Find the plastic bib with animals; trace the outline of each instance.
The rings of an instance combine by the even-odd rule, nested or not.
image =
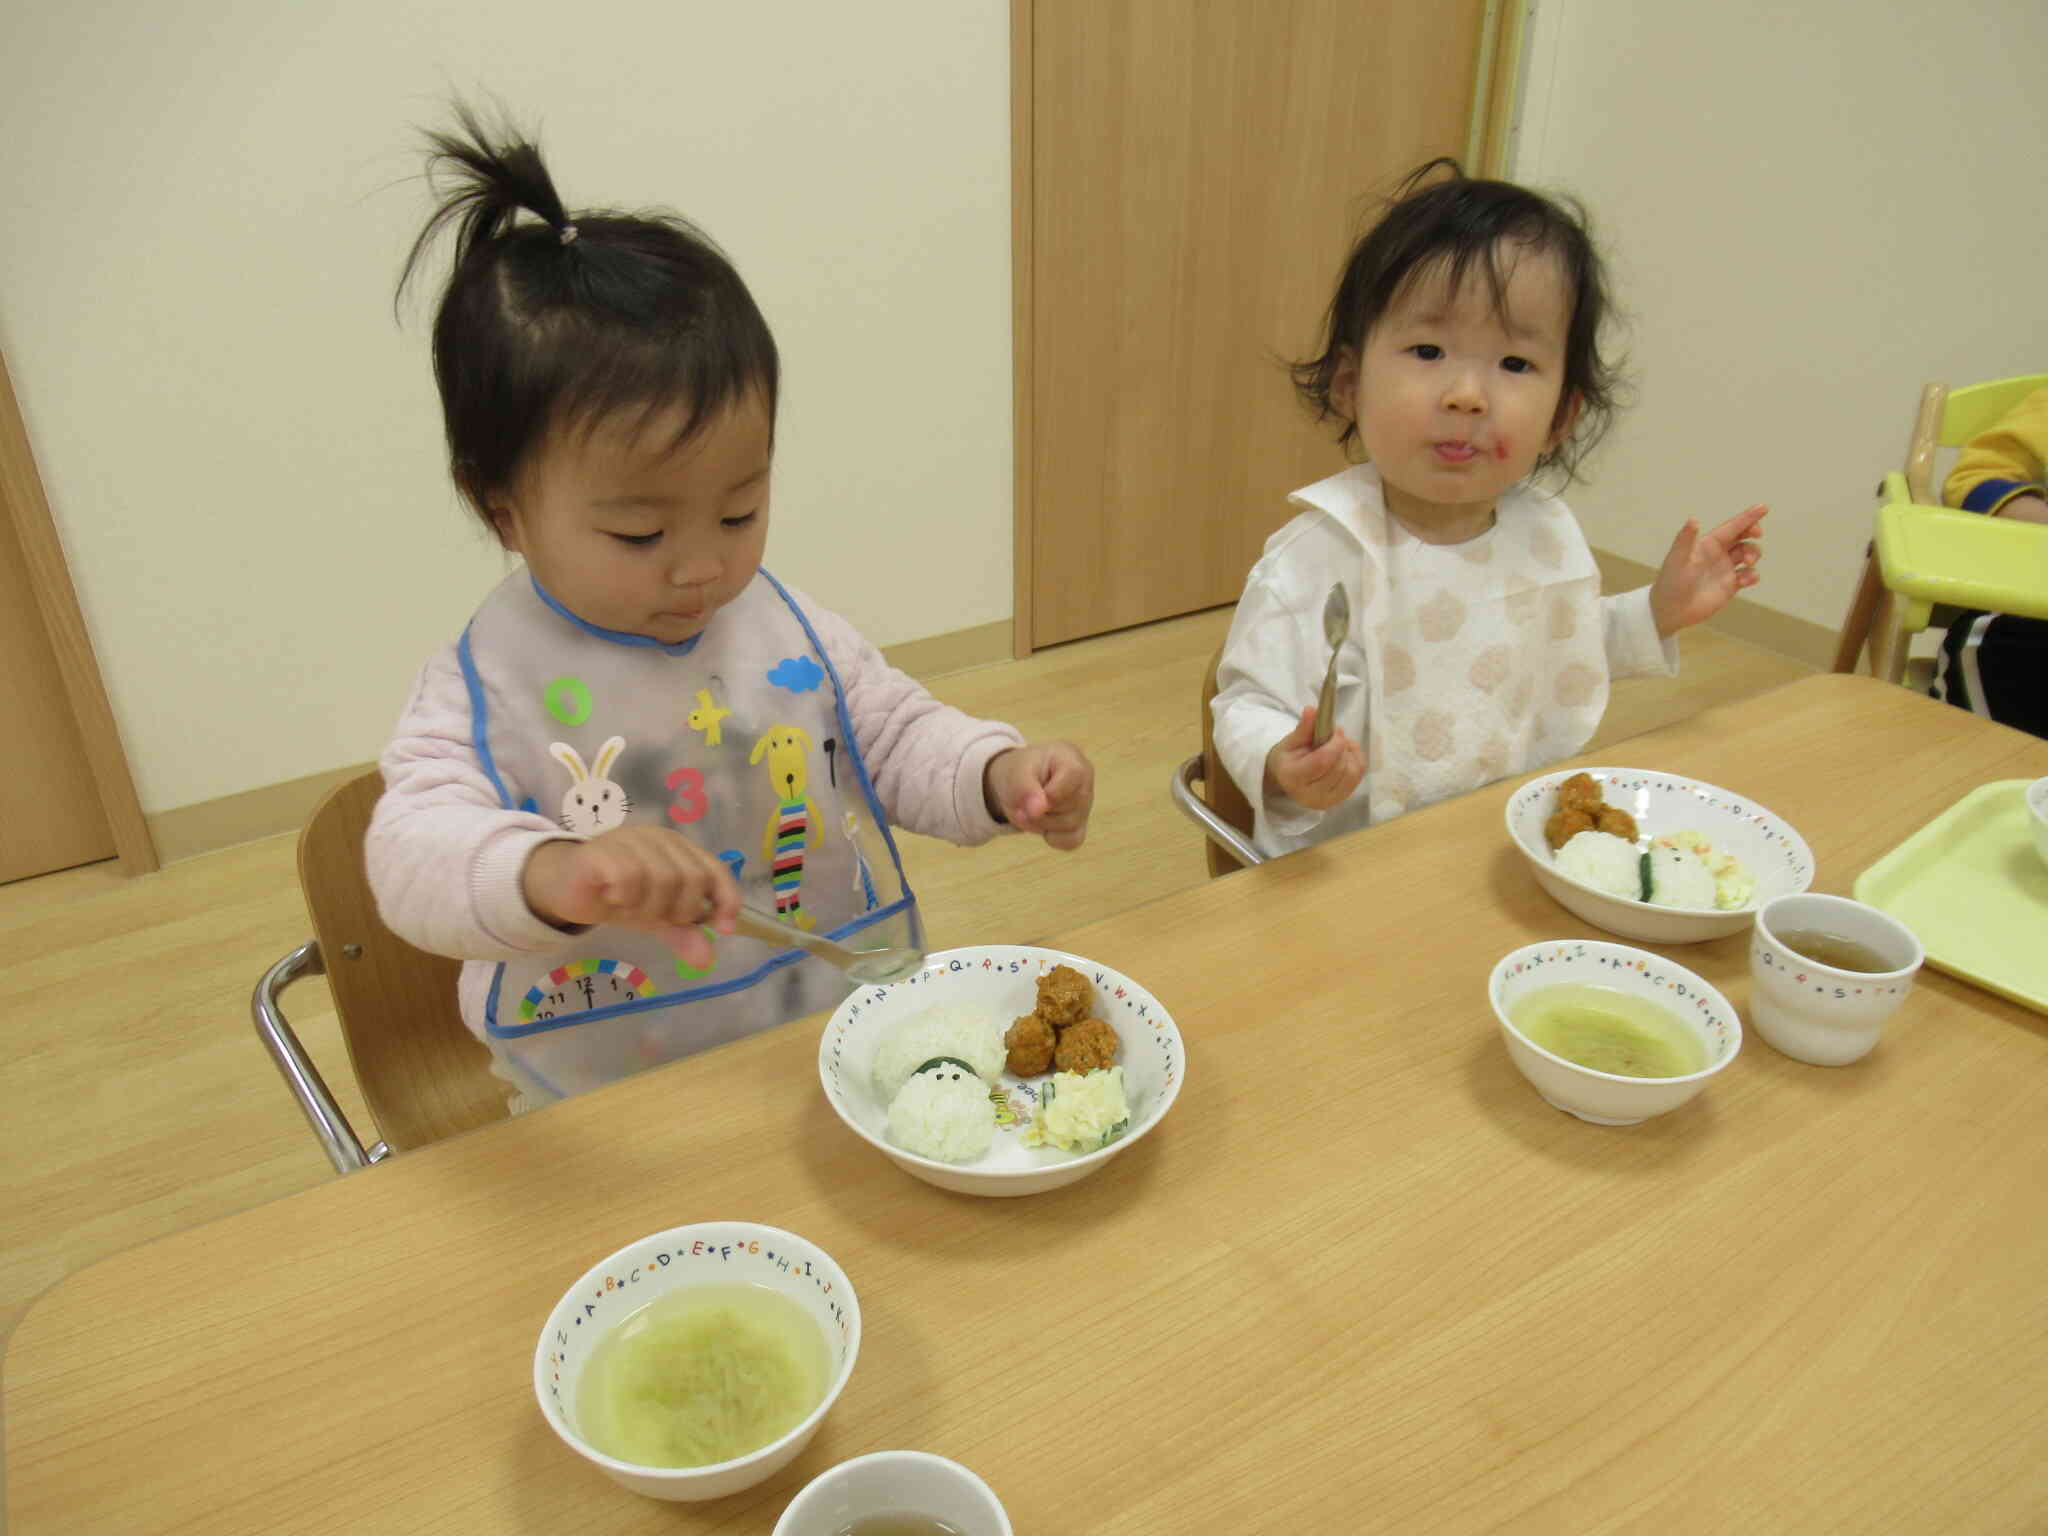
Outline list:
[[[478,610],[458,648],[472,703],[474,745],[505,806],[557,816],[568,833],[587,838],[633,822],[670,827],[727,862],[747,901],[794,925],[866,947],[922,944],[919,916],[850,727],[840,682],[811,626],[784,589],[764,571],[696,638],[674,645],[592,626],[568,612],[522,570],[501,583]],[[694,969],[652,934],[600,926],[564,936],[559,951],[497,968],[486,1005],[486,1037],[502,1073],[538,1102],[559,1098],[839,1003],[848,988],[837,970],[795,951],[740,937],[714,936],[714,964]]]

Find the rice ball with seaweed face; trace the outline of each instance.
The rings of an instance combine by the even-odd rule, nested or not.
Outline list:
[[[888,1140],[919,1156],[951,1163],[971,1162],[985,1156],[993,1143],[996,1115],[987,1084],[965,1063],[945,1057],[927,1062],[907,1080],[891,1102],[887,1122]]]
[[[1596,831],[1581,831],[1569,839],[1557,852],[1554,862],[1560,872],[1606,893],[1628,900],[1640,900],[1642,893],[1640,853],[1633,844],[1613,834]]]
[[[1665,907],[1713,910],[1716,906],[1716,883],[1714,875],[1696,853],[1687,849],[1659,844],[1649,849],[1649,903]]]
[[[879,1041],[871,1070],[877,1103],[888,1105],[922,1065],[937,1058],[954,1058],[992,1085],[999,1079],[1006,1057],[1002,1023],[993,1015],[963,1004],[939,1005],[893,1021]]]

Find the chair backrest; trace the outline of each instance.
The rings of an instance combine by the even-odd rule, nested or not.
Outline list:
[[[1908,452],[1905,475],[1912,502],[1924,505],[1939,505],[1938,490],[1932,483],[1933,458],[1937,448],[1960,448],[1993,425],[2031,393],[2048,386],[2048,373],[1987,381],[1951,390],[1935,382],[1924,385],[1919,411]]]
[[[316,809],[301,835],[298,848],[301,884],[357,1082],[383,1139],[395,1151],[416,1148],[446,1136],[508,1117],[505,1084],[490,1072],[488,1050],[462,1025],[455,990],[461,962],[418,950],[384,927],[367,881],[363,840],[383,783],[374,770],[334,789]]]
[[[1254,828],[1254,810],[1222,762],[1215,745],[1211,703],[1217,691],[1217,675],[1222,649],[1220,645],[1211,658],[1205,671],[1200,704],[1203,771],[1203,801],[1222,819],[1249,837]],[[1205,839],[1209,872],[1212,877],[1232,873],[1244,866],[1212,839]]]
[[[1947,391],[1938,441],[1944,446],[1959,447],[1989,428],[2030,394],[2048,386],[2048,372],[1985,382]]]

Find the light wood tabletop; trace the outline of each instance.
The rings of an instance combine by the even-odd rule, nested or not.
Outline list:
[[[41,1297],[9,1342],[5,1382],[7,1499],[14,1532],[763,1532],[817,1471],[875,1448],[924,1448],[972,1465],[1003,1497],[1019,1533],[2042,1530],[2048,1490],[2048,1019],[1930,969],[1872,1057],[1844,1070],[1800,1065],[1757,1039],[1688,1106],[1633,1128],[1596,1128],[1548,1108],[1507,1061],[1485,995],[1494,960],[1534,939],[1599,935],[1544,896],[1505,839],[1506,782],[1339,841],[1046,939],[1140,980],[1172,1011],[1187,1044],[1185,1089],[1162,1125],[1084,1182],[1025,1200],[976,1200],[917,1183],[843,1128],[817,1085],[818,1020],[792,1025],[96,1263]],[[713,1217],[753,1219],[804,1234],[844,1265],[865,1316],[860,1363],[809,1450],[770,1483],[712,1505],[658,1505],[617,1487],[554,1440],[532,1398],[531,1353],[553,1302],[590,1263],[646,1232]],[[2048,745],[1868,679],[1823,676],[1634,739],[1597,760],[1686,774],[1737,790],[1791,821],[1817,855],[1815,889],[1846,893],[1863,868],[1984,781],[2048,774]],[[1747,938],[1667,950],[1745,1008]]]

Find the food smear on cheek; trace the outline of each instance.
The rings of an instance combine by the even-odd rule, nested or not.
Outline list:
[[[1495,447],[1495,453],[1497,460],[1504,461],[1510,456],[1510,444],[1504,439],[1497,439]]]

